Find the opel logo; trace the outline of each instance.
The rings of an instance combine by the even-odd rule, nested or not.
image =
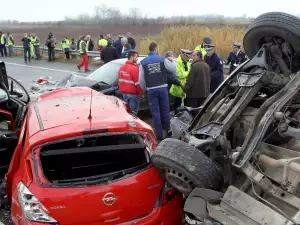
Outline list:
[[[115,195],[116,194],[114,194],[110,192],[110,193],[105,194],[103,198],[102,199],[102,200],[104,204],[109,206],[113,205],[116,201],[117,199]]]

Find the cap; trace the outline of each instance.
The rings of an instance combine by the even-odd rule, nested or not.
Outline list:
[[[232,47],[235,48],[240,48],[241,46],[241,44],[239,43],[232,43]]]
[[[211,44],[212,43],[212,39],[209,37],[204,37],[203,40],[204,43],[207,44]]]
[[[110,39],[106,42],[111,45],[113,44],[113,41]]]
[[[215,47],[215,45],[211,44],[204,44],[204,48],[208,51]]]
[[[181,49],[181,53],[184,54],[191,55],[192,53],[192,51],[190,50],[185,49]]]

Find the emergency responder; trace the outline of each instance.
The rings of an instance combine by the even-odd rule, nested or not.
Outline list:
[[[152,41],[149,46],[149,50],[150,52],[147,57],[142,60],[140,64],[140,84],[144,91],[147,90],[147,96],[154,125],[156,137],[158,141],[163,140],[163,128],[167,131],[167,135],[170,136],[172,135],[170,128],[170,111],[168,89],[168,80],[171,73],[176,74],[176,68],[172,67],[171,69],[166,62],[168,59],[157,55],[158,49],[158,45]],[[168,69],[170,73],[166,73]],[[180,82],[177,83],[180,85]]]
[[[77,65],[77,67],[80,71],[81,69],[81,67],[84,66],[85,72],[89,72],[90,70],[88,68],[88,60],[87,49],[86,40],[87,40],[86,36],[83,36],[80,41],[79,44],[79,51],[82,59],[79,65]]]
[[[119,58],[118,55],[116,48],[111,45],[113,44],[112,40],[108,40],[108,45],[104,48],[102,49],[101,54],[101,59],[103,60],[104,64],[105,64],[111,61]]]
[[[212,39],[209,37],[204,37],[203,40],[202,44],[197,46],[194,50],[195,51],[201,51],[202,53],[203,58],[206,54],[206,52],[205,45],[210,44],[212,44]]]
[[[104,37],[101,33],[100,38],[98,41],[98,47],[100,54],[100,59],[101,57],[101,52],[103,48],[107,46],[107,41],[108,40],[104,39]]]
[[[139,83],[139,68],[136,63],[137,63],[138,59],[138,53],[135,51],[130,51],[128,54],[128,59],[125,64],[120,67],[118,74],[118,82],[121,93],[122,91],[123,98],[129,105],[132,111],[137,115],[139,109],[140,97],[143,93],[143,91]]]
[[[68,37],[64,37],[66,38],[61,42],[62,48],[66,56],[66,59],[69,60],[70,60],[70,41]]]
[[[8,52],[9,57],[12,57],[13,56],[14,48],[13,50],[14,44],[14,40],[13,36],[9,33],[7,33],[7,38]]]
[[[176,76],[178,80],[179,80],[181,84],[181,86],[172,85],[170,89],[170,94],[175,97],[174,102],[175,115],[176,113],[177,115],[177,109],[181,106],[182,102],[182,99],[186,97],[185,96],[181,87],[184,87],[185,84],[189,73],[191,68],[191,63],[189,62],[190,56],[191,58],[192,51],[184,49],[181,49],[181,53],[178,57],[176,63]]]
[[[189,107],[196,108],[201,106],[210,93],[210,67],[205,62],[202,58],[202,52],[200,51],[194,51],[192,55],[192,57],[193,61],[191,65],[191,69],[184,87],[183,89],[187,96],[185,100],[185,105]]]
[[[225,60],[225,64],[227,65],[230,64],[229,74],[231,74],[236,67],[246,61],[246,54],[240,50],[241,46],[241,44],[239,43],[233,43],[232,45],[233,51],[229,53],[227,60]]]
[[[3,56],[7,57],[7,52],[6,48],[7,40],[6,36],[1,32],[0,33],[0,51],[1,57],[5,57]]]
[[[215,45],[211,44],[207,44],[206,46],[205,44],[206,52],[207,53],[204,57],[204,61],[209,65],[211,73],[210,92],[211,93],[213,93],[223,81],[224,79],[223,67],[223,63],[220,56],[215,52]]]
[[[33,34],[31,38],[32,43],[34,48],[34,52],[36,57],[36,60],[40,60],[41,59],[40,50],[40,39],[35,35],[37,34]]]
[[[33,59],[35,56],[35,52],[33,44],[33,34],[29,34],[28,37],[31,41],[30,44],[30,48],[31,58]]]

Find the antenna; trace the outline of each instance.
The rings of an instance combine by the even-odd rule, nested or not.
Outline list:
[[[92,95],[93,91],[91,88],[91,92],[90,105],[90,110],[88,118],[90,121],[92,118]]]

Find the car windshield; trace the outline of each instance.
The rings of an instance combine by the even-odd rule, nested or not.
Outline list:
[[[87,78],[95,80],[101,82],[111,85],[117,80],[118,75],[118,71],[122,64],[111,62],[102,66],[98,69],[89,75]]]

